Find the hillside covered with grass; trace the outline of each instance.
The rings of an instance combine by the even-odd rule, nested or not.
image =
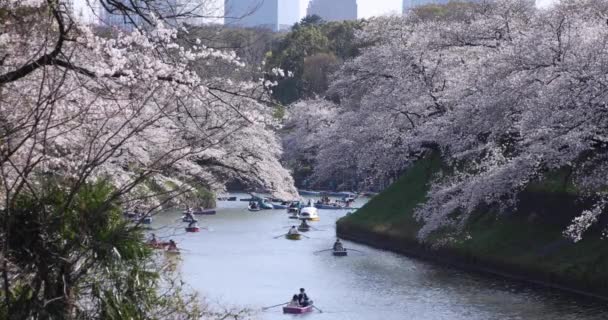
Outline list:
[[[421,224],[414,217],[414,209],[425,200],[430,181],[435,174],[444,169],[439,155],[432,155],[416,163],[396,182],[356,212],[338,221],[338,235],[344,238],[411,255],[427,258],[478,270],[496,273],[608,298],[608,240],[601,239],[601,231],[607,221],[602,221],[587,232],[581,241],[574,243],[564,237],[563,232],[586,205],[570,182],[567,170],[551,173],[543,180],[530,184],[526,190],[520,194],[518,208],[511,212],[499,213],[491,207],[480,209],[471,216],[463,230],[443,229],[435,232],[423,242],[417,237]]]

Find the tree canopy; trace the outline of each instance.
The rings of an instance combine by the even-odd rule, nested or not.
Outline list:
[[[308,111],[304,114],[294,112],[290,123],[296,127],[286,139],[287,155],[305,155],[314,166],[314,177],[320,182],[326,179],[339,179],[346,187],[383,186],[395,179],[414,161],[430,150],[439,151],[452,172],[434,179],[427,201],[417,210],[417,216],[425,224],[419,235],[423,238],[439,228],[462,226],[473,211],[482,206],[496,206],[506,212],[517,206],[517,194],[533,181],[554,170],[569,169],[572,182],[581,198],[590,199],[596,204],[582,212],[565,234],[578,241],[583,232],[592,225],[605,210],[607,149],[605,106],[608,101],[605,88],[608,32],[608,2],[604,0],[562,1],[551,9],[537,10],[527,1],[504,1],[500,0],[459,7],[460,14],[446,19],[442,7],[431,18],[425,10],[407,16],[375,19],[369,22],[358,36],[360,41],[374,43],[358,56],[346,62],[334,76],[328,92],[338,96],[339,105],[325,100],[302,101]]]

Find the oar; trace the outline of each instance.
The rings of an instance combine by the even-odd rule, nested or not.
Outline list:
[[[350,251],[353,251],[361,253],[366,253],[355,249],[347,248],[343,248]]]
[[[321,313],[322,313],[324,312],[313,304],[312,306]]]
[[[313,252],[316,253],[314,254],[319,253],[327,251],[330,251],[334,249],[326,249],[324,250],[317,251]]]
[[[311,238],[305,235],[300,233],[300,235],[306,238],[310,239]]]
[[[263,307],[262,310],[268,310],[268,309],[284,305],[288,304],[290,302],[285,302],[287,303],[283,303],[267,307]]]
[[[275,237],[273,237],[273,239],[277,239],[277,238],[285,236],[287,234],[283,234]]]

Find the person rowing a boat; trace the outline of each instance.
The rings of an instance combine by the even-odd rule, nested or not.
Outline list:
[[[156,246],[158,243],[158,241],[155,234],[153,233],[152,232],[150,240],[147,242],[151,245]]]
[[[302,219],[302,221],[299,227],[300,228],[302,228],[307,229],[311,227],[308,225],[306,220],[304,219]]]
[[[336,251],[344,251],[344,249],[343,245],[340,240],[341,239],[337,239],[333,246],[333,250]]]
[[[290,235],[292,235],[299,234],[299,233],[295,226],[292,226],[289,230],[287,234]]]
[[[188,207],[185,213],[185,222],[190,222],[192,225],[192,223],[197,221],[195,217],[194,218],[193,210],[189,207]]]
[[[167,248],[168,251],[178,251],[178,249],[175,241],[171,239],[170,238]]]
[[[298,294],[294,294],[291,301],[288,304],[289,307],[300,307],[299,299]]]
[[[309,305],[312,305],[312,300],[310,300],[305,292],[305,290],[304,288],[300,288],[300,293],[298,296],[298,301],[300,305],[300,306],[305,307]]]

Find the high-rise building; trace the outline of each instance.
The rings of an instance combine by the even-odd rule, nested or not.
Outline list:
[[[275,31],[287,29],[299,21],[299,0],[225,0],[224,7],[224,17],[226,25],[245,27],[258,27],[270,29]]]
[[[145,8],[151,10],[157,17],[162,18],[165,23],[174,26],[180,25],[184,23],[197,24],[198,20],[195,16],[204,16],[201,12],[203,8],[197,5],[191,0],[164,0],[156,2],[153,6],[146,6]],[[99,5],[98,8],[99,23],[102,25],[127,31],[133,31],[136,25],[142,25],[144,21],[141,16],[134,14],[125,15],[117,12],[108,12],[103,6]],[[129,0],[118,0],[125,6],[131,6],[138,1],[132,2]]]
[[[307,15],[315,15],[320,16],[323,20],[328,21],[356,20],[358,16],[357,0],[311,0],[308,6]]]

